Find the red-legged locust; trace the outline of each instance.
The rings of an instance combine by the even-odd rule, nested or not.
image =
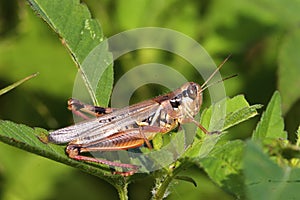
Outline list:
[[[200,124],[194,120],[194,116],[199,112],[202,101],[202,92],[208,87],[207,83],[223,65],[227,58],[211,75],[201,86],[193,82],[187,82],[179,88],[169,93],[120,109],[105,108],[84,104],[77,100],[73,99],[68,100],[69,109],[85,118],[83,112],[93,114],[97,116],[96,118],[88,119],[74,125],[50,132],[48,137],[48,141],[53,143],[60,144],[67,143],[66,152],[70,158],[82,161],[94,162],[108,165],[114,167],[119,167],[128,169],[128,171],[122,172],[116,171],[113,173],[125,176],[131,175],[138,171],[138,166],[131,164],[127,164],[81,155],[85,152],[112,151],[124,150],[139,147],[145,144],[151,149],[150,139],[151,141],[157,133],[165,134],[169,132],[180,124],[189,123],[191,122],[195,124],[205,133],[210,133]]]

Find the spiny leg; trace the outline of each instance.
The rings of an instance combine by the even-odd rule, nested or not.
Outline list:
[[[114,171],[113,174],[118,174],[124,176],[128,176],[132,175],[138,171],[139,167],[139,166],[134,165],[130,164],[115,162],[102,159],[95,158],[86,156],[79,155],[80,151],[80,146],[70,145],[68,145],[66,151],[69,157],[76,160],[80,161],[84,161],[88,162],[104,164],[110,166],[114,167],[118,167],[130,169],[129,171],[123,172],[118,171]]]

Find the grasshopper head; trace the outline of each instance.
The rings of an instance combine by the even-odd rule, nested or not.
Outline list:
[[[173,98],[170,101],[171,104],[174,110],[177,114],[176,114],[179,120],[179,122],[189,121],[190,120],[199,112],[201,104],[202,104],[202,90],[200,86],[196,83],[192,82],[187,82],[189,83],[184,84],[179,90],[178,94]]]

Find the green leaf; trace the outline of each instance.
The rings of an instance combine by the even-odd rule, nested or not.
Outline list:
[[[210,178],[222,188],[227,191],[235,195],[240,198],[240,197],[244,196],[243,179],[242,172],[242,166],[241,162],[243,157],[244,142],[238,140],[235,141],[230,141],[223,145],[217,145],[208,156],[200,160],[200,165],[206,172]]]
[[[105,40],[91,51],[84,61],[81,66],[82,76],[84,81],[87,86],[89,92],[95,105],[99,105],[106,106],[108,105],[112,89],[113,81],[112,55],[108,50],[107,44],[106,40]],[[78,91],[73,91],[78,93],[81,89],[79,87]],[[73,89],[76,90],[76,88]]]
[[[203,111],[201,119],[201,124],[205,127],[210,127],[210,130],[214,131],[216,130],[223,131],[246,120],[255,116],[258,114],[256,110],[262,107],[260,104],[250,106],[243,95],[239,95],[232,98],[227,98],[216,103],[207,109],[208,110]],[[224,102],[226,102],[226,115],[225,119],[220,117],[211,118],[213,109],[214,110],[221,110],[219,107],[224,106]]]
[[[286,166],[287,167],[280,167],[270,160],[268,156],[264,154],[262,150],[258,145],[251,141],[247,141],[247,146],[245,151],[244,160],[245,188],[246,189],[247,199],[252,200],[252,199],[259,200],[294,199],[298,199],[299,195],[299,185],[300,169],[296,168],[296,169]]]
[[[252,137],[253,140],[261,140],[265,138],[278,138],[287,139],[287,134],[284,130],[284,122],[282,117],[281,116],[281,102],[280,95],[278,91],[276,91],[273,95],[268,105],[266,110],[263,114],[260,121],[257,126],[256,129],[253,134]]]
[[[47,133],[46,129],[38,128],[31,128],[27,126],[20,124],[12,123],[14,122],[0,120],[0,141],[16,147],[50,159],[79,169],[87,173],[97,176],[111,184],[118,190],[121,199],[126,199],[127,187],[129,181],[120,176],[112,175],[110,171],[104,166],[91,163],[87,163],[74,160],[69,158],[65,153],[65,146],[63,146],[47,143],[49,144],[44,144],[37,138],[45,137]]]
[[[51,1],[43,0],[28,0],[32,8],[36,11],[38,15],[42,17],[55,32],[59,35],[62,40],[62,43],[67,47],[78,66],[83,80],[92,99],[95,105],[107,106],[111,92],[113,81],[112,56],[107,47],[107,41],[104,37],[101,28],[96,20],[92,19],[88,8],[83,4],[76,0],[55,0]]]
[[[47,132],[45,129],[39,128],[31,128],[27,126],[20,124],[12,123],[14,122],[0,120],[0,140],[8,144],[19,148],[51,159],[80,169],[88,173],[95,175],[104,179],[113,184],[114,176],[111,176],[111,173],[103,169],[99,166],[91,165],[87,163],[77,161],[69,158],[65,153],[65,146],[63,146],[52,144],[44,144],[37,138],[46,136]]]
[[[250,106],[243,95],[239,95],[231,99],[227,102],[226,111],[227,114],[226,117],[223,129],[221,130],[225,130],[231,127],[249,119],[257,115],[257,109],[259,109],[263,106],[259,104],[258,104]]]
[[[282,101],[283,113],[286,113],[291,107],[300,97],[300,93],[292,88],[299,88],[300,82],[299,76],[300,72],[300,58],[298,53],[300,44],[300,29],[298,28],[293,30],[288,34],[285,37],[282,43],[282,45],[279,49],[279,56],[278,63],[279,61],[278,79],[279,79],[278,83],[278,87],[280,92],[282,96]]]
[[[257,109],[261,108],[261,105],[252,105],[251,107],[245,99],[243,95],[239,95],[232,98],[227,98],[218,102],[211,106],[207,109],[203,111],[201,118],[201,124],[205,127],[210,127],[209,131],[210,130],[214,131],[219,130],[224,131],[229,128],[233,126],[251,118],[257,115]],[[205,139],[203,141],[195,140],[192,147],[186,152],[186,155],[191,158],[201,158],[207,156],[214,147],[222,135],[223,134],[217,134],[205,135],[201,132],[201,136],[200,137]],[[222,106],[226,106],[226,113],[225,118],[220,115],[216,115],[215,114],[216,118],[211,118],[212,114],[212,110],[218,110]]]
[[[203,167],[213,181],[217,183],[220,187],[241,198],[244,194],[242,182],[243,182],[241,174],[241,163],[244,145],[242,141],[237,140],[237,141],[228,142],[224,144],[216,144],[222,135],[222,133],[220,134],[205,135],[203,140],[195,140],[191,147],[186,152],[185,156],[198,166]],[[210,107],[202,113],[201,124],[205,127],[219,127],[216,129],[214,128],[210,130],[221,130],[223,131],[256,115],[258,115],[256,109],[260,109],[261,105],[254,105],[250,106],[242,94],[232,98],[227,98],[218,102]],[[220,117],[215,119],[211,119],[212,111],[221,107],[222,106],[226,106],[226,113],[225,118]]]
[[[0,96],[6,93],[20,85],[28,80],[29,80],[35,77],[35,75],[36,77],[38,73],[36,73],[31,75],[27,77],[25,77],[25,78],[14,83],[0,90]]]
[[[74,57],[75,61],[81,64],[89,53],[100,43],[104,40],[104,37],[101,29],[96,20],[92,19],[89,11],[86,5],[82,4],[76,0],[55,0],[51,1],[43,0],[28,0],[33,10],[35,10],[40,17],[47,22],[50,27],[61,37],[63,42],[70,51]]]
[[[192,144],[181,157],[180,163],[171,175],[162,178],[158,178],[158,183],[157,188],[160,188],[158,194],[167,189],[170,180],[176,177],[174,175],[187,166],[192,163],[204,168],[212,180],[224,189],[234,194],[238,197],[244,196],[243,181],[241,174],[241,164],[243,153],[244,143],[238,140],[221,145],[216,144],[222,135],[222,134],[214,134],[202,136],[200,140],[196,138]],[[244,121],[258,114],[257,113],[256,109],[260,108],[260,105],[256,105],[250,106],[242,95],[239,95],[231,99],[229,98],[220,101],[213,105],[202,113],[201,123],[206,127],[220,127],[218,123],[225,124],[225,126],[220,128],[222,131],[228,128]],[[213,109],[217,109],[213,116],[219,117],[216,114],[221,106],[226,106],[226,113],[225,118],[220,117],[215,119],[211,119]],[[211,129],[215,131],[219,129]],[[213,126],[208,125],[213,124]]]

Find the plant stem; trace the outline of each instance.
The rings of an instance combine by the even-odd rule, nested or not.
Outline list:
[[[178,165],[170,171],[168,172],[170,173],[165,173],[160,177],[162,178],[156,178],[155,192],[152,197],[153,200],[159,200],[163,199],[167,197],[167,191],[171,182],[175,177],[176,179],[177,174],[181,172],[183,169],[188,168],[191,164],[186,161],[184,162],[177,163]]]
[[[166,193],[169,186],[169,185],[173,179],[174,176],[172,175],[167,175],[167,176],[161,179],[157,180],[158,187],[157,185],[156,187],[157,189],[155,194],[152,197],[153,200],[160,200],[164,198]]]
[[[120,200],[128,200],[128,182],[125,182],[121,184],[116,184],[114,185],[118,192]]]

